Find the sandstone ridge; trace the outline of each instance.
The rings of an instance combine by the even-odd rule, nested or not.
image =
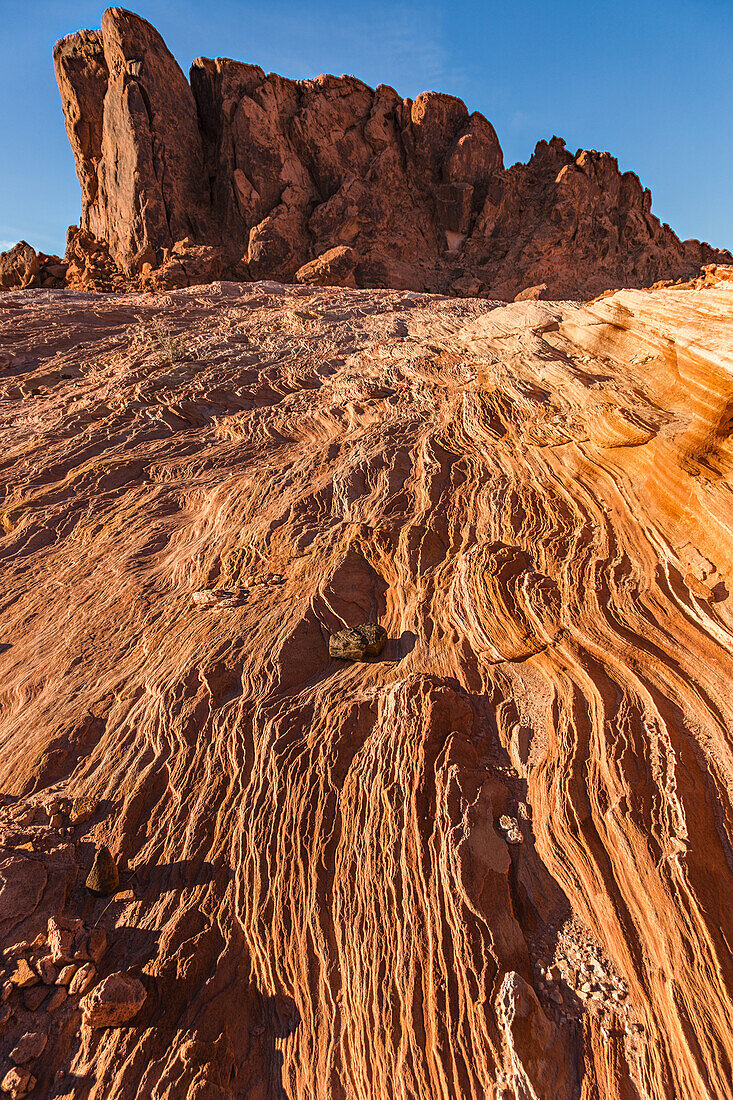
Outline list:
[[[651,213],[651,194],[609,154],[582,150],[573,155],[559,138],[539,142],[530,162],[507,168],[492,124],[452,96],[427,91],[411,101],[384,84],[372,89],[354,77],[321,76],[312,80],[290,81],[253,65],[222,58],[194,60],[188,82],[157,31],[143,19],[118,7],[105,11],[100,31],[79,31],[56,43],[54,63],[82,192],[81,228],[72,230],[67,254],[69,285],[93,290],[128,286],[172,288],[221,278],[295,280],[365,287],[390,287],[510,300],[518,296],[589,299],[610,288],[648,286],[660,280],[689,278],[706,263],[731,261],[730,255],[693,240],[681,241]]]
[[[733,270],[717,268],[687,289],[625,290],[582,307],[560,302],[493,303],[395,291],[227,282],[149,295],[19,289],[0,295],[0,431],[2,438],[0,701],[0,1081],[10,1096],[179,1100],[434,1100],[732,1100],[733,599]]]

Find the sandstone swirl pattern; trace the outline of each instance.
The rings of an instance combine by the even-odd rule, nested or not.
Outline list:
[[[321,290],[257,282],[115,297],[36,291],[0,298],[2,454],[2,635],[0,639],[0,925],[11,1014],[0,1037],[3,1073],[22,1034],[42,1031],[48,1043],[30,1066],[39,1096],[332,1100],[730,1098],[733,1025],[731,578],[733,358],[733,282],[711,275],[700,288],[621,292],[590,304],[460,301],[396,291]],[[87,997],[111,973],[145,985],[143,1008],[122,1028],[83,1027],[77,989],[47,997],[32,978],[34,942],[51,918],[78,918],[97,933],[83,975]],[[390,640],[376,661],[353,665],[328,658],[330,633],[369,620],[383,623]],[[83,890],[96,845],[106,844],[120,865],[122,894],[96,900]]]

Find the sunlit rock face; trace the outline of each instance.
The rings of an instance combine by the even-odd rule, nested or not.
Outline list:
[[[529,300],[507,306],[397,291],[222,283],[159,294],[90,295],[32,289],[0,295],[2,457],[0,695],[0,945],[5,950],[0,1055],[17,1088],[83,1100],[133,1096],[189,1100],[249,1098],[679,1100],[730,1098],[731,1019],[732,551],[733,284],[720,269],[688,289],[627,290],[587,305]],[[382,650],[329,656],[331,636],[370,623],[387,631]],[[120,882],[101,898],[84,886],[97,853],[106,845]]]
[[[682,241],[651,213],[651,196],[633,172],[620,173],[615,157],[592,150],[568,151],[560,138],[539,142],[529,162],[505,169],[501,147],[491,123],[453,96],[427,91],[410,101],[385,84],[373,89],[354,77],[325,75],[299,82],[264,72],[259,66],[223,58],[194,60],[188,82],[157,31],[142,18],[119,7],[105,11],[99,31],[79,31],[59,41],[53,51],[56,74],[82,192],[81,236],[75,227],[66,252],[70,286],[112,290],[117,280],[168,289],[229,277],[368,287],[390,287],[510,300],[519,294],[529,298],[589,298],[609,288],[648,286],[659,280],[688,278],[709,262],[731,262],[731,255],[694,240]]]

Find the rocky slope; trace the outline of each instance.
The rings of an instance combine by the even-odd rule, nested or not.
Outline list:
[[[69,285],[103,290],[136,277],[139,285],[165,289],[226,277],[411,289],[510,300],[519,294],[549,298],[589,298],[615,286],[640,287],[695,275],[704,263],[731,261],[730,255],[693,240],[682,242],[650,212],[652,198],[632,172],[621,173],[610,154],[580,150],[573,156],[558,137],[539,143],[529,163],[507,168],[492,124],[452,96],[427,92],[410,101],[383,84],[374,89],[349,76],[293,81],[229,59],[196,59],[188,82],[153,26],[121,7],[105,11],[100,31],[80,31],[56,43],[54,58],[68,132],[82,189],[81,238],[75,229],[69,241]]]
[[[14,1096],[187,1098],[597,1100],[730,1100],[733,1014],[731,799],[733,283],[720,269],[692,288],[621,292],[581,308],[571,303],[460,301],[405,292],[223,283],[147,296],[17,290],[0,296],[2,483],[0,691],[0,945],[3,950],[0,1077]],[[387,646],[369,662],[331,658],[328,641],[343,627],[373,622],[386,628]]]

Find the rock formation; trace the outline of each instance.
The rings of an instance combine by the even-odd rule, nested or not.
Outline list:
[[[76,241],[77,255],[88,259],[70,270],[69,285],[110,290],[109,275],[101,274],[93,252],[107,251],[121,276],[149,288],[172,288],[226,277],[401,288],[505,299],[517,296],[588,299],[611,287],[643,287],[661,280],[689,278],[706,263],[731,261],[731,256],[693,240],[682,242],[650,212],[651,196],[632,172],[621,173],[610,154],[582,150],[573,155],[559,138],[540,142],[528,164],[507,168],[492,124],[452,96],[425,91],[412,102],[383,84],[374,89],[349,76],[292,81],[235,60],[198,58],[192,65],[189,84],[158,33],[144,20],[118,7],[105,11],[100,31],[80,31],[57,42],[53,58],[82,192],[81,238]]]
[[[711,269],[689,289],[624,290],[583,307],[535,300],[506,305],[397,291],[228,283],[147,295],[18,290],[0,295],[2,457],[0,694],[0,1082],[12,1094],[85,1100],[140,1096],[164,1100],[339,1099],[731,1100],[733,1037],[732,801],[733,541],[733,270]],[[377,661],[334,660],[328,640],[347,627],[381,623],[388,639]],[[94,898],[83,884],[100,849],[111,852],[121,880],[114,896]]]
[[[25,241],[20,241],[12,248],[4,252],[0,252],[0,290],[29,288],[34,287],[59,288],[65,285],[68,265],[57,256],[38,253]]]

